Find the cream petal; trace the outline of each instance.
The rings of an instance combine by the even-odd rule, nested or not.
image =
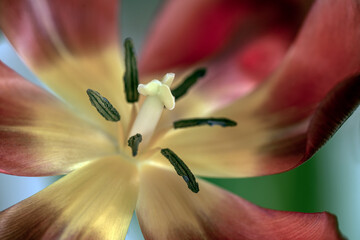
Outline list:
[[[0,238],[5,240],[22,239],[89,239],[100,240],[125,239],[126,233],[132,217],[136,202],[138,185],[137,178],[137,171],[134,165],[118,157],[109,158],[96,160],[80,169],[73,172],[59,180],[50,186],[31,197],[7,209],[0,213]]]
[[[9,174],[31,176],[56,175],[63,174],[73,170],[88,161],[100,156],[112,155],[117,152],[117,142],[109,136],[84,119],[78,117],[63,103],[41,88],[25,80],[0,62],[0,172]]]

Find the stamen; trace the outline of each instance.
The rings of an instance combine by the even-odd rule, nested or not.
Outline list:
[[[138,72],[137,67],[136,58],[132,41],[130,38],[126,38],[124,43],[125,51],[125,66],[126,68],[123,80],[124,80],[125,89],[126,97],[127,102],[132,103],[137,102],[139,98],[139,94],[137,90],[138,84],[139,84],[138,77]]]
[[[174,95],[175,99],[176,100],[177,100],[187,93],[188,90],[196,83],[198,79],[206,75],[206,70],[205,68],[201,68],[194,71],[194,72],[187,77],[185,79],[178,87],[172,90],[172,94]]]
[[[116,122],[120,120],[120,116],[118,112],[112,105],[109,101],[98,92],[88,88],[87,93],[88,95],[91,103],[97,110],[106,120]]]
[[[141,134],[137,134],[133,136],[128,139],[128,145],[132,150],[132,155],[133,157],[137,155],[138,151],[138,147],[139,145],[142,140],[142,136]]]
[[[183,128],[196,126],[205,125],[213,126],[214,125],[218,125],[224,127],[232,127],[237,125],[237,123],[236,122],[226,118],[193,118],[195,119],[191,119],[179,120],[174,122],[173,125],[175,129],[179,128]]]
[[[199,192],[199,186],[197,182],[196,181],[195,177],[191,171],[183,161],[171,150],[167,148],[165,149],[161,149],[161,154],[167,158],[174,167],[178,175],[182,176],[184,180],[187,184],[189,189],[193,192],[195,193]]]

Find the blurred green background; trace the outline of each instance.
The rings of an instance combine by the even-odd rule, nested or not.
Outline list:
[[[311,160],[294,170],[277,175],[242,179],[208,179],[212,182],[260,206],[275,209],[282,210],[308,212],[328,211],[337,215],[342,233],[350,239],[360,239],[360,231],[358,227],[360,220],[360,153],[359,149],[360,137],[360,111],[356,111],[338,132]],[[145,1],[141,0],[125,0],[122,5],[121,16],[122,37],[133,37],[137,52],[141,51],[143,40],[150,23],[162,1],[158,0]],[[54,181],[55,177],[33,178],[11,176],[0,174],[0,210],[4,209],[21,200],[35,193]],[[36,77],[23,65],[5,39],[0,36],[0,59],[31,81],[37,82]],[[135,217],[130,227],[127,239],[142,239],[141,233]]]

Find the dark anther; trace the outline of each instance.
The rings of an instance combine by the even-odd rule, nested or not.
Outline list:
[[[120,116],[118,112],[112,105],[109,101],[98,92],[88,88],[87,93],[88,95],[91,103],[104,118],[109,121],[113,121],[116,122],[120,120]]]
[[[139,84],[138,77],[138,72],[137,67],[136,58],[132,41],[130,38],[126,38],[124,43],[125,51],[125,73],[123,78],[124,82],[126,97],[127,102],[132,103],[137,102],[139,98],[139,94],[137,90],[138,84]]]
[[[218,125],[224,127],[232,127],[237,125],[237,123],[236,122],[226,118],[193,118],[195,119],[191,119],[179,120],[174,122],[173,125],[175,129],[179,128],[183,128],[196,126],[205,125],[213,126],[214,125]]]
[[[187,184],[189,189],[193,192],[195,193],[199,192],[199,186],[197,182],[196,181],[195,177],[191,171],[183,161],[171,150],[167,148],[165,149],[161,149],[161,154],[167,158],[174,167],[178,175],[182,176],[184,180]]]
[[[206,70],[205,68],[201,68],[194,71],[194,72],[187,77],[185,79],[179,86],[172,90],[172,93],[175,98],[175,100],[177,100],[187,93],[188,90],[196,83],[198,79],[206,75]]]
[[[136,156],[138,152],[138,148],[140,143],[142,140],[142,135],[138,133],[138,134],[135,135],[130,137],[128,140],[128,145],[132,150],[132,156]]]

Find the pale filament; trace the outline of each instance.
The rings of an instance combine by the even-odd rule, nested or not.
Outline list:
[[[141,107],[130,131],[129,136],[130,137],[138,133],[142,135],[143,140],[141,144],[141,148],[144,148],[149,142],[152,136],[160,118],[165,106],[168,110],[174,109],[175,105],[175,99],[171,92],[170,87],[174,79],[175,75],[174,73],[167,73],[163,78],[161,82],[155,79],[147,84],[139,84],[138,88],[138,92],[143,95],[147,97]]]

